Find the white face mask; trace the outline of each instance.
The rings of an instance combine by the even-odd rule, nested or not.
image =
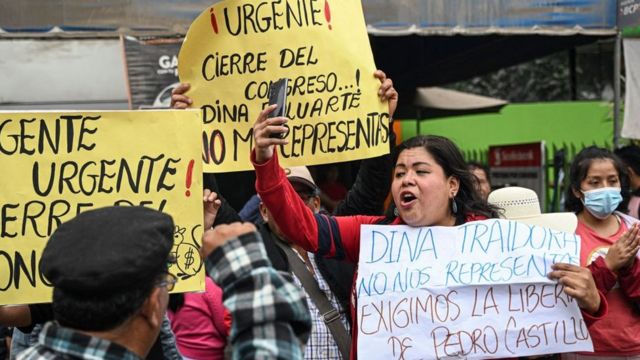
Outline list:
[[[586,209],[595,217],[599,219],[604,219],[613,213],[622,201],[621,188],[617,187],[607,187],[585,191],[580,190],[584,194],[584,198],[582,201]]]

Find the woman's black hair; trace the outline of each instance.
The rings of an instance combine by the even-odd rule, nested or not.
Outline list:
[[[632,188],[631,179],[632,177],[631,172],[635,173],[635,176],[640,176],[640,147],[636,145],[628,145],[621,148],[614,150],[614,154],[620,158],[626,167],[626,169],[630,169],[633,171],[628,171],[629,181],[629,188],[630,194],[636,196],[640,196],[640,187],[636,188]]]
[[[640,175],[640,148],[636,145],[628,145],[621,148],[615,150],[614,153],[618,158],[622,160],[626,166],[632,168],[636,175]]]
[[[619,157],[607,149],[594,146],[589,146],[580,151],[575,157],[571,165],[569,173],[569,185],[567,189],[565,201],[565,207],[567,211],[571,211],[577,214],[583,210],[584,206],[580,198],[575,196],[574,191],[581,191],[581,182],[586,178],[590,167],[593,160],[611,160],[617,172],[620,179],[623,200],[616,210],[626,212],[629,199],[628,189],[629,185],[628,175],[624,164]]]
[[[470,161],[466,163],[470,171],[472,171],[476,169],[479,169],[483,171],[487,180],[490,185],[491,181],[489,168],[485,165],[475,161]]]
[[[394,165],[397,161],[398,157],[402,151],[413,148],[420,147],[425,149],[443,169],[446,176],[452,176],[458,179],[460,184],[458,193],[454,199],[457,205],[458,210],[455,214],[457,226],[466,222],[469,215],[483,216],[489,218],[498,218],[498,212],[496,207],[487,203],[478,192],[475,183],[474,175],[470,171],[458,147],[449,139],[445,137],[434,135],[418,135],[406,140],[397,147],[394,159]]]

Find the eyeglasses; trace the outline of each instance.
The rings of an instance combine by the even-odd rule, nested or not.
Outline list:
[[[178,280],[178,279],[174,274],[170,273],[166,273],[165,275],[165,279],[158,282],[156,284],[157,287],[166,287],[169,292],[173,290]]]

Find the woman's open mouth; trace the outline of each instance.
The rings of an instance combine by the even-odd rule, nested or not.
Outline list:
[[[409,192],[402,192],[400,195],[400,200],[401,200],[399,205],[404,208],[408,208],[412,206],[417,200],[417,198],[413,193]]]

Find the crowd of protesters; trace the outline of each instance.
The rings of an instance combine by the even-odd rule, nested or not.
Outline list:
[[[256,171],[256,194],[238,214],[206,180],[203,196],[204,229],[201,251],[207,270],[204,293],[169,294],[178,279],[167,270],[172,262],[173,220],[168,214],[140,207],[109,207],[85,212],[56,228],[42,253],[41,270],[53,287],[53,303],[0,307],[0,325],[14,328],[11,333],[2,327],[3,343],[6,334],[13,334],[10,357],[22,359],[249,359],[356,359],[358,338],[354,283],[360,254],[360,226],[366,224],[452,227],[475,221],[508,216],[509,199],[502,201],[491,190],[489,171],[479,163],[466,163],[456,143],[437,135],[417,135],[395,146],[395,134],[389,133],[390,154],[363,160],[353,185],[349,189],[337,184],[337,174],[332,170],[320,187],[306,167],[281,168],[276,148],[288,139],[269,135],[286,131],[287,118],[268,116],[275,107],[270,105],[260,113],[253,127],[254,147],[250,159]],[[564,292],[576,300],[589,327],[595,352],[555,355],[564,359],[640,358],[639,266],[636,257],[640,244],[638,220],[640,177],[640,149],[632,146],[612,151],[596,147],[585,148],[573,159],[565,203],[574,220],[563,223],[582,238],[580,265],[555,264],[549,277],[564,285]],[[392,119],[399,97],[392,83],[381,70],[373,74],[380,82],[379,98],[387,103]],[[181,84],[173,93],[172,106],[177,109],[190,107],[189,84]],[[385,200],[390,192],[392,205],[385,209]]]

